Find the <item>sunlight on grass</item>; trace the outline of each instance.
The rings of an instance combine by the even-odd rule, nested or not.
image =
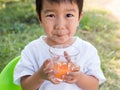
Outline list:
[[[108,18],[109,14],[108,15],[107,11],[105,11],[101,10],[101,11],[97,9],[91,9],[93,10],[88,10],[84,12],[83,17],[81,21],[80,27],[85,30],[89,30],[87,31],[91,30],[89,31],[93,30],[91,31],[97,31],[108,30],[112,28],[113,30],[116,26],[115,23],[113,26],[112,24],[114,23]],[[115,27],[114,26],[115,24]]]

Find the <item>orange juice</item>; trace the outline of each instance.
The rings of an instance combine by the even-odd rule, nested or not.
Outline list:
[[[56,71],[56,75],[55,73],[56,78],[57,78],[62,81],[62,77],[68,73],[66,72],[72,72],[73,63],[72,65],[72,63],[60,62],[59,63],[55,63],[53,70]]]
[[[72,72],[73,71],[73,67],[74,67],[77,60],[77,55],[78,57],[80,50],[75,47],[70,45],[64,44],[66,45],[54,45],[49,48],[49,49],[51,60],[53,60],[53,64],[54,64],[53,70],[55,71],[55,75],[58,80],[63,81],[63,77],[69,72]],[[57,56],[59,58],[54,58]]]

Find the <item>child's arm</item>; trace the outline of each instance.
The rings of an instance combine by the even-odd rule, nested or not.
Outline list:
[[[45,80],[48,80],[55,84],[57,84],[61,82],[53,78],[56,76],[54,76],[54,72],[50,70],[52,70],[52,65],[51,60],[47,59],[49,60],[46,60],[40,69],[32,75],[31,76],[29,75],[30,76],[25,76],[21,78],[21,82],[22,90],[37,90]],[[57,59],[56,57],[55,59]]]
[[[93,76],[90,76],[83,73],[81,73],[78,75],[80,78],[79,77],[76,83],[76,84],[84,90],[98,90],[99,84],[99,83],[98,79]]]
[[[79,86],[81,88],[83,89],[81,90],[98,90],[99,84],[99,83],[98,79],[93,76],[88,75],[81,72],[80,71],[80,67],[76,66],[78,67],[74,67],[74,70],[66,75],[64,78],[64,81],[68,83],[72,84],[76,83],[78,87]],[[67,61],[70,62],[71,62],[70,58],[66,58]],[[66,53],[68,52],[63,53],[66,54],[64,55],[68,57],[70,56]]]
[[[99,84],[99,83],[98,79],[93,76],[87,75],[81,72],[71,72],[73,73],[69,73],[65,78],[65,82],[70,83],[70,84],[75,83],[81,88],[83,89],[81,90],[98,90]]]
[[[45,80],[41,78],[38,70],[36,73],[31,76],[25,76],[21,78],[21,84],[22,90],[37,90],[41,85],[44,81]]]

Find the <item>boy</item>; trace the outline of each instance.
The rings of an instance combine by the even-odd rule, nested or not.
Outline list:
[[[16,84],[21,84],[22,89],[25,90],[62,90],[98,90],[99,84],[103,83],[105,80],[105,78],[100,67],[100,62],[99,57],[97,53],[97,50],[89,43],[81,39],[76,36],[76,38],[74,35],[76,32],[77,27],[79,24],[82,14],[81,15],[83,4],[83,0],[36,0],[36,8],[38,19],[39,17],[40,24],[43,28],[46,35],[45,36],[41,36],[39,39],[35,40],[28,44],[22,52],[21,54],[21,58],[17,65],[16,66],[14,74],[14,79]],[[49,48],[54,45],[69,45],[68,49],[72,46],[76,47],[80,51],[80,55],[78,56],[78,60],[77,64],[80,66],[80,70],[74,70],[74,72],[69,73],[65,76],[64,77],[64,81],[62,82],[56,79],[54,75],[55,73],[52,69],[51,59],[49,59],[50,57],[49,52]],[[56,60],[60,57],[55,57],[54,60]]]

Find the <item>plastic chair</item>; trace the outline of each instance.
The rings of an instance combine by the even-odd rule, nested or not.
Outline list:
[[[0,74],[0,90],[22,90],[21,87],[13,83],[13,78],[14,68],[18,61],[19,61],[20,57],[21,56],[19,56],[15,58],[7,64],[5,68],[4,68]]]

